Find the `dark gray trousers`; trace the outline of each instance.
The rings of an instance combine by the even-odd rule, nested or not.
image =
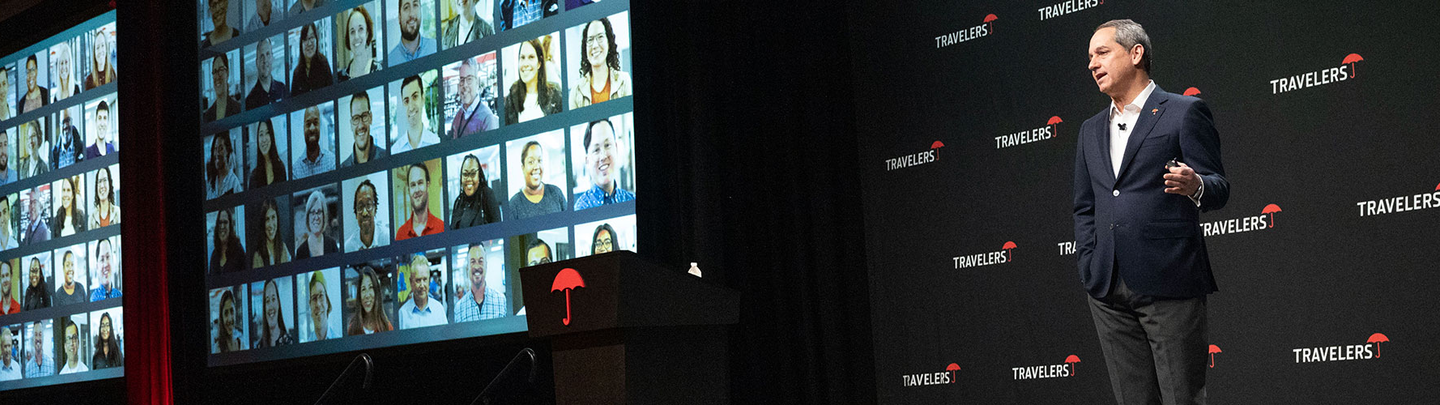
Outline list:
[[[1207,396],[1205,388],[1208,357],[1206,296],[1186,299],[1161,299],[1134,293],[1117,275],[1118,281],[1105,299],[1089,298],[1090,308],[1118,405],[1205,405]]]

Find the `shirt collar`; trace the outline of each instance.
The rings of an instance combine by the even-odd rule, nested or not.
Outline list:
[[[1151,79],[1147,85],[1137,97],[1128,104],[1124,106],[1125,110],[1130,110],[1132,109],[1137,112],[1144,106],[1150,96],[1156,88],[1156,84]],[[1112,118],[1124,113],[1125,111],[1121,110],[1112,103],[1110,109],[1110,115]]]

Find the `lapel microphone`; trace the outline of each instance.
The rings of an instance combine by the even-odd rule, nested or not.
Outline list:
[[[1123,131],[1126,130],[1126,124],[1124,123],[1119,123],[1118,125],[1119,129]]]

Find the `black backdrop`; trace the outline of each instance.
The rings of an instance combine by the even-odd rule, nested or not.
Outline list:
[[[1145,25],[1154,44],[1154,81],[1164,90],[1178,94],[1193,86],[1214,112],[1232,191],[1228,207],[1201,215],[1202,223],[1263,216],[1264,224],[1206,237],[1220,291],[1210,297],[1210,343],[1220,348],[1208,375],[1212,403],[1423,403],[1436,397],[1437,306],[1432,291],[1440,282],[1436,269],[1440,208],[1361,217],[1361,202],[1436,193],[1440,175],[1434,156],[1440,145],[1433,129],[1440,107],[1433,94],[1439,84],[1434,2],[1411,1],[1376,4],[1339,1],[1207,2],[1058,1],[1044,2],[869,2],[853,5],[850,19],[856,116],[875,345],[875,383],[881,403],[1104,403],[1111,400],[1108,377],[1075,268],[1075,256],[1061,250],[1072,239],[1071,179],[1079,124],[1104,109],[1108,100],[1087,75],[1086,45],[1095,26],[1112,18],[1131,18]],[[1294,349],[1369,344],[1375,332],[1394,342],[1380,343],[1383,356],[1348,361],[1297,362]],[[1352,52],[1365,60],[1345,66],[1350,79],[1276,94],[1270,80],[1339,67]],[[1013,367],[1060,365],[1070,377],[1017,380]],[[951,362],[961,367],[950,384],[907,385],[904,375],[943,373]],[[953,257],[1004,251],[1010,262],[957,269]],[[1056,136],[999,148],[997,137],[1049,127]],[[940,140],[933,162],[891,170],[885,160],[929,151]],[[943,47],[935,37],[984,25],[988,34]],[[1046,19],[1040,9],[1057,3],[1072,12]],[[1282,211],[1262,214],[1271,203]]]

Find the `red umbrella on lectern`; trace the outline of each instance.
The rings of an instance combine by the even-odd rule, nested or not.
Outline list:
[[[1275,227],[1274,213],[1283,211],[1278,205],[1274,204],[1269,204],[1262,209],[1262,214],[1269,214],[1271,218],[1270,222],[1268,227],[1271,228]]]
[[[992,34],[994,33],[993,25],[993,21],[997,20],[999,18],[993,14],[988,14],[982,21],[990,25],[989,33]]]
[[[1201,92],[1198,88],[1194,87],[1188,87],[1183,93],[1183,95],[1188,96],[1192,96],[1196,95],[1201,94]]]
[[[557,275],[552,285],[552,292],[564,290],[566,297],[566,317],[562,320],[563,324],[568,326],[571,320],[570,297],[570,291],[575,288],[581,288],[585,286],[584,282],[578,272],[572,268],[563,268]]]
[[[1052,116],[1047,122],[1047,126],[1054,126],[1059,123],[1061,123],[1064,121],[1060,117],[1056,116]],[[1058,132],[1058,128],[1057,126],[1054,132],[1054,136],[1059,136]]]
[[[1071,368],[1071,376],[1076,375],[1076,364],[1082,361],[1075,355],[1070,355],[1066,358],[1065,363],[1070,364]]]
[[[1214,368],[1214,354],[1223,352],[1218,346],[1211,344],[1209,347],[1208,351],[1210,355],[1210,368]]]
[[[1364,60],[1359,54],[1353,53],[1348,55],[1342,60],[1342,64],[1351,64],[1351,77],[1358,77],[1358,74],[1356,74],[1355,62],[1362,61]]]
[[[1376,358],[1380,357],[1380,347],[1379,343],[1384,342],[1389,342],[1388,337],[1381,333],[1376,333],[1371,335],[1367,341],[1367,343],[1375,343],[1376,349]]]
[[[1013,261],[1013,253],[1011,250],[1018,247],[1013,241],[1008,241],[1002,246],[1002,250],[1006,250],[1007,262]]]
[[[952,381],[956,380],[955,379],[955,373],[953,372],[961,370],[961,367],[957,365],[959,364],[954,363],[950,363],[946,368],[946,372],[947,371],[951,372],[952,376]]]

